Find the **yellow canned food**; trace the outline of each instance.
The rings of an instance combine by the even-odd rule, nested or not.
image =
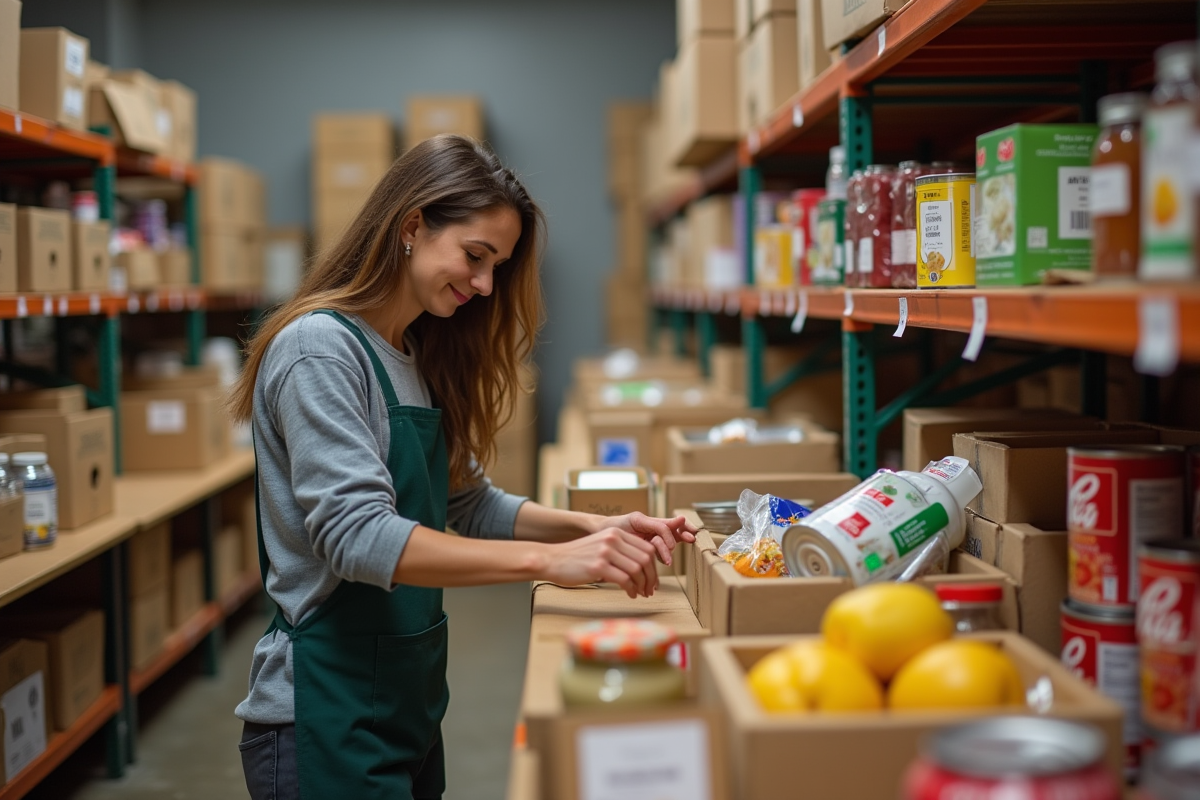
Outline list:
[[[917,223],[917,280],[919,288],[962,288],[976,286],[975,253],[972,232],[976,179],[973,173],[952,173],[919,177],[915,180]]]

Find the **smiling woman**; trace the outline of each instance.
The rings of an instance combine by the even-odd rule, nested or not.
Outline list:
[[[607,517],[550,509],[493,488],[482,472],[495,453],[494,435],[511,413],[519,366],[527,359],[543,315],[537,261],[544,235],[542,214],[515,176],[478,142],[459,136],[439,136],[419,144],[394,163],[336,246],[320,256],[294,298],[269,317],[248,345],[248,361],[231,400],[236,417],[252,421],[257,461],[259,554],[265,585],[279,611],[255,650],[248,696],[236,709],[245,726],[239,749],[253,800],[306,797],[439,798],[445,789],[440,725],[448,703],[446,681],[447,630],[441,588],[543,579],[566,585],[610,580],[634,597],[652,595],[657,585],[655,555],[668,564],[677,541],[693,541],[695,531],[681,518]]]

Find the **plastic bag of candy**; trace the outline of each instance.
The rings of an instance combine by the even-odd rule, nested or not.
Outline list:
[[[788,577],[789,573],[785,564],[780,544],[784,531],[811,513],[810,509],[795,502],[767,494],[760,495],[746,488],[738,499],[738,514],[743,526],[718,548],[718,553],[740,573],[749,577]]]

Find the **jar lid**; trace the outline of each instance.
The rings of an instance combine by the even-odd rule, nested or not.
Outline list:
[[[1161,46],[1154,52],[1155,66],[1155,77],[1157,82],[1176,81],[1181,82],[1195,80],[1196,54],[1196,44],[1192,41],[1182,41]]]
[[[831,147],[829,153],[831,163],[845,163],[846,159],[846,152],[844,146],[838,145]]]
[[[999,584],[954,584],[938,583],[935,590],[940,602],[997,603],[1003,599],[1003,587]]]
[[[665,658],[667,651],[677,640],[675,632],[670,628],[647,620],[633,619],[603,619],[586,623],[570,629],[566,637],[574,657],[597,661],[625,663]]]
[[[45,453],[39,452],[24,452],[15,454],[12,458],[13,464],[19,467],[36,466],[42,466],[47,464],[47,457]]]
[[[10,456],[6,453],[0,452],[0,466],[7,465],[10,460]]]
[[[1097,104],[1097,113],[1098,123],[1102,126],[1125,124],[1139,121],[1148,103],[1148,94],[1135,92],[1110,95],[1100,98]]]

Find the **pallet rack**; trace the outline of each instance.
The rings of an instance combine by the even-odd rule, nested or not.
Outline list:
[[[1012,122],[1094,121],[1095,100],[1115,87],[1142,88],[1152,84],[1152,51],[1164,43],[1195,37],[1196,3],[1089,4],[1083,17],[1078,5],[1052,0],[1037,5],[990,0],[913,0],[862,40],[843,47],[839,60],[679,192],[648,212],[648,224],[660,226],[701,196],[730,188],[733,169],[746,211],[746,287],[732,291],[655,289],[651,297],[656,329],[669,320],[678,353],[684,354],[690,315],[702,367],[707,371],[707,350],[715,341],[719,315],[739,315],[746,357],[748,402],[759,409],[791,381],[821,368],[818,358],[796,366],[784,379],[767,384],[763,369],[767,317],[792,316],[795,335],[809,318],[840,321],[839,341],[817,349],[821,355],[840,348],[843,388],[845,469],[864,477],[878,468],[877,437],[907,406],[948,404],[1059,363],[1080,362],[1086,413],[1104,416],[1105,353],[1132,356],[1145,373],[1169,372],[1176,361],[1200,362],[1200,284],[1125,284],[1112,286],[910,291],[811,287],[758,291],[753,286],[755,198],[768,176],[789,175],[819,184],[829,147],[839,143],[846,148],[849,171],[881,161],[939,157],[971,162],[975,135]],[[957,331],[1069,348],[1056,350],[949,392],[934,394],[935,387],[962,363],[962,358],[928,369],[925,379],[882,408],[876,405],[875,378],[882,326]],[[1145,391],[1152,397],[1156,389],[1150,376]]]

